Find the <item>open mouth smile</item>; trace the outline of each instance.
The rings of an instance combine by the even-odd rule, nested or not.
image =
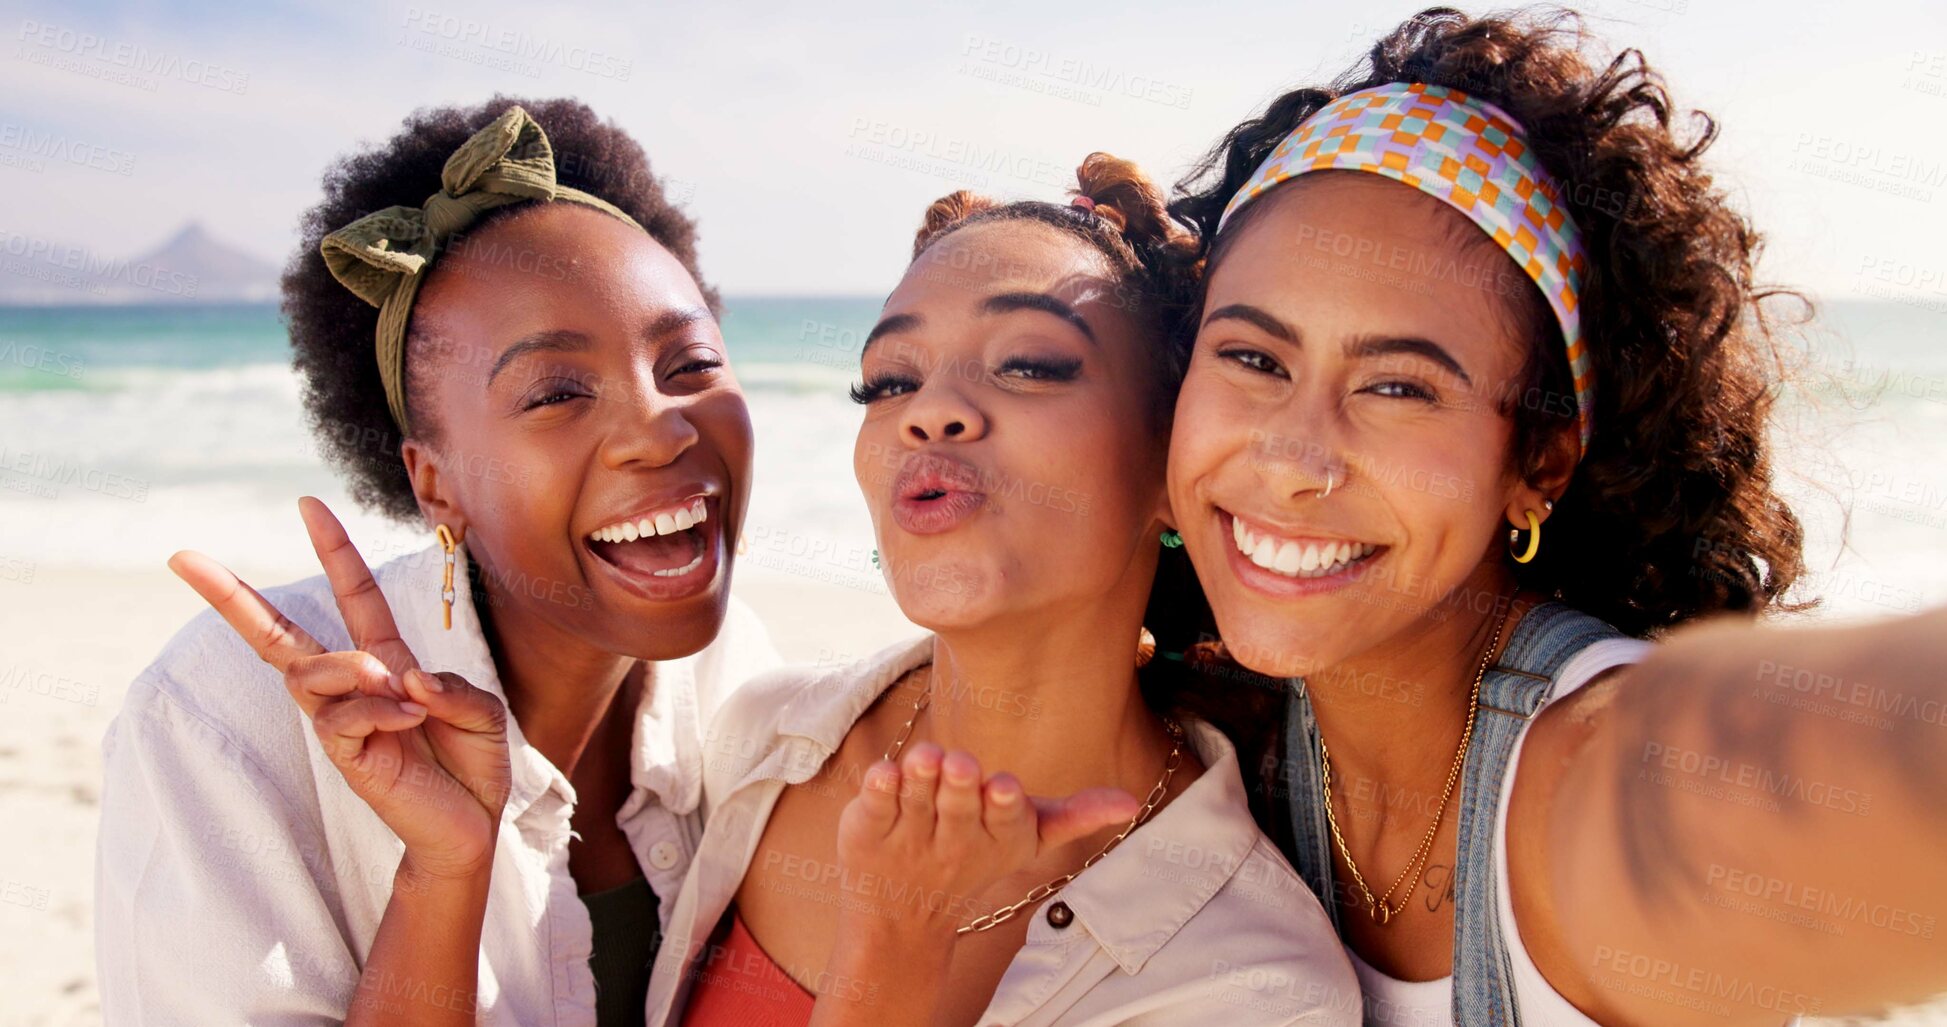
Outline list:
[[[714,577],[721,551],[719,522],[711,518],[712,497],[694,493],[684,499],[635,512],[586,534],[585,543],[592,554],[626,589],[648,598],[663,599],[684,597],[705,589]]]
[[[1230,535],[1227,560],[1241,581],[1258,590],[1280,595],[1311,594],[1340,587],[1359,578],[1371,564],[1385,554],[1389,547],[1344,536],[1288,533],[1219,508],[1215,511],[1221,527]]]

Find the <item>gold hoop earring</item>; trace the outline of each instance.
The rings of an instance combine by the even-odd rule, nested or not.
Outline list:
[[[1523,511],[1528,521],[1529,540],[1525,551],[1517,554],[1514,550],[1519,540],[1520,528],[1511,528],[1509,532],[1509,550],[1512,557],[1517,563],[1524,564],[1530,563],[1539,552],[1540,521],[1536,513],[1532,510]],[[1551,512],[1554,504],[1549,500],[1543,500],[1544,509]]]
[[[454,576],[456,564],[457,537],[447,525],[441,523],[436,526],[436,535],[443,549],[444,557],[443,584],[440,592],[444,610],[444,627],[449,631],[452,626],[452,610],[456,595],[454,587]]]

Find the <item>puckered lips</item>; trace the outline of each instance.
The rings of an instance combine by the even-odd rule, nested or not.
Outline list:
[[[946,532],[967,521],[986,506],[986,495],[980,471],[971,463],[935,452],[915,452],[907,457],[893,480],[891,516],[899,527],[912,534],[927,535]]]
[[[660,600],[686,598],[710,587],[722,558],[722,543],[720,498],[715,488],[702,484],[692,484],[639,499],[625,512],[606,516],[583,536],[583,542],[606,574],[628,591],[645,598]]]
[[[1291,528],[1213,507],[1218,526],[1232,544],[1225,548],[1232,573],[1248,588],[1276,597],[1285,598],[1318,594],[1339,589],[1362,578],[1390,548],[1343,534],[1310,528]]]

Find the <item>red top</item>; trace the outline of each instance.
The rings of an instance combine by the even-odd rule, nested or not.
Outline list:
[[[811,1016],[816,998],[781,969],[763,950],[745,926],[733,905],[712,935],[704,960],[694,971],[695,979],[681,1023],[685,1027],[805,1027]]]

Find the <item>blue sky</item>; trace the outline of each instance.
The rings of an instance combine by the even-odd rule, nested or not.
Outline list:
[[[700,221],[705,272],[729,293],[884,293],[897,277],[911,232],[928,201],[964,184],[1001,196],[1059,198],[1070,168],[1092,149],[1126,155],[1171,181],[1220,134],[1286,87],[1329,78],[1417,3],[1163,4],[738,5],[737,9],[628,4],[605,11],[495,2],[226,6],[29,1],[0,23],[0,181],[9,193],[0,231],[125,256],[151,247],[192,218],[223,239],[281,262],[332,158],[385,137],[414,106],[474,102],[496,91],[578,96],[631,130]],[[1612,45],[1641,47],[1667,75],[1681,104],[1709,109],[1723,125],[1716,166],[1770,239],[1767,275],[1832,296],[1947,287],[1947,140],[1947,5],[1933,3],[1730,3],[1725,0],[1602,0],[1579,7]],[[47,140],[59,140],[67,159],[46,157]]]

